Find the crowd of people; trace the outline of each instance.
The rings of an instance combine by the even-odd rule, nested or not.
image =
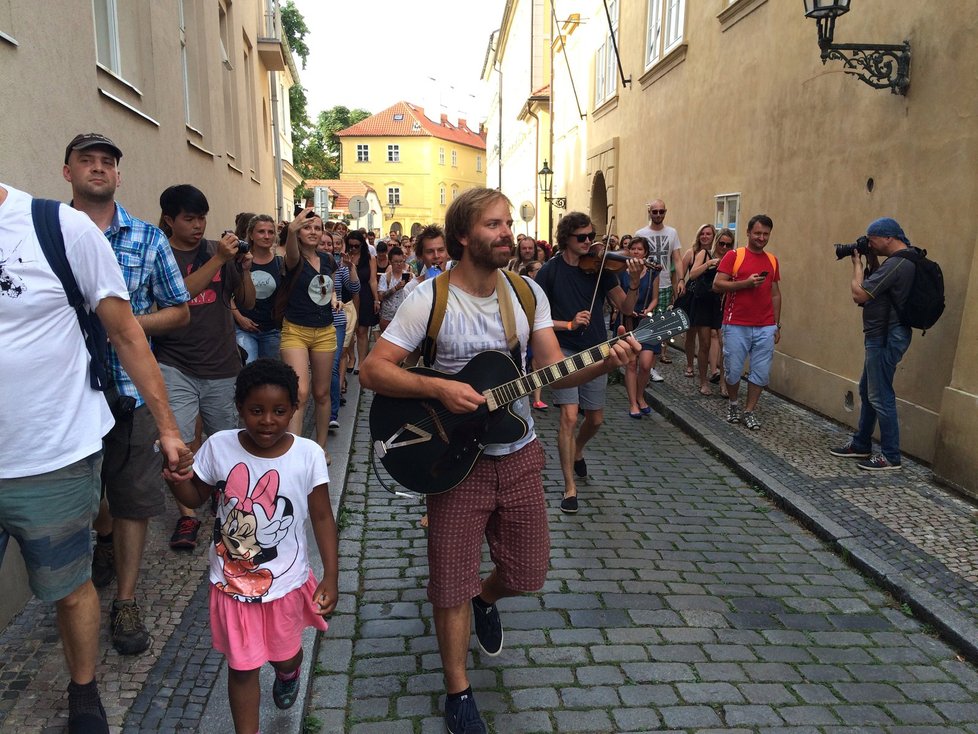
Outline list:
[[[672,361],[660,343],[640,344],[630,333],[645,318],[681,308],[689,315],[684,372],[709,397],[715,383],[728,403],[727,420],[755,431],[762,426],[756,412],[781,332],[780,265],[766,249],[774,223],[763,213],[748,220],[746,245],[736,250],[733,230],[702,224],[685,253],[661,199],[647,204],[648,224],[631,235],[599,237],[589,215],[570,211],[557,224],[554,244],[513,233],[512,204],[501,192],[477,187],[463,193],[449,206],[444,227],[432,223],[408,237],[349,228],[306,207],[281,223],[266,214],[242,212],[220,238],[206,239],[209,204],[203,190],[186,183],[162,191],[158,227],[134,217],[116,200],[122,150],[103,134],[77,135],[66,148],[62,175],[71,188],[71,204],[51,208],[12,187],[0,186],[0,237],[5,249],[0,350],[8,373],[26,375],[17,389],[32,395],[37,405],[26,427],[1,424],[0,558],[9,536],[21,544],[33,593],[55,603],[69,672],[69,731],[108,732],[94,676],[99,622],[98,588],[118,579],[110,616],[111,642],[122,655],[141,654],[152,642],[138,603],[139,569],[150,519],[168,509],[160,471],[180,512],[169,544],[175,550],[195,548],[202,523],[196,512],[208,503],[216,519],[210,544],[211,624],[215,647],[228,659],[230,707],[238,733],[258,731],[258,669],[267,661],[275,668],[274,704],[287,709],[298,697],[302,630],[323,628],[337,601],[337,532],[329,502],[329,435],[340,427],[348,379],[359,376],[364,387],[394,398],[437,399],[450,413],[470,413],[485,405],[488,397],[465,382],[402,369],[418,361],[450,375],[487,349],[508,352],[525,372],[554,369],[547,398],[559,411],[557,447],[564,484],[559,510],[570,515],[582,509],[578,480],[588,476],[587,446],[603,425],[608,372],[623,369],[629,417],[639,421],[652,412],[644,397],[649,381],[662,382],[658,366]],[[533,430],[533,410],[549,410],[539,380],[530,395],[512,399],[527,432],[510,443],[490,443],[454,491],[427,495],[429,593],[446,685],[445,724],[452,734],[486,732],[465,668],[471,626],[484,655],[497,655],[504,644],[498,600],[542,587],[549,565],[549,539],[542,479],[544,452]],[[900,467],[895,411],[874,397],[909,344],[909,331],[875,300],[895,281],[907,292],[913,276],[900,258],[864,280],[859,253],[854,253],[853,298],[869,319],[860,429],[836,456],[858,458],[867,470]],[[871,225],[869,245],[884,255],[903,253],[909,242],[895,221],[886,218]],[[97,314],[108,336],[106,396],[97,373],[99,340],[78,301]],[[317,581],[310,570],[305,526],[309,525],[325,575]],[[879,418],[884,456],[870,458],[871,434]],[[488,577],[479,573],[484,538],[494,563]],[[431,334],[438,286],[448,293]],[[617,274],[604,268],[605,252],[619,252]],[[312,412],[311,439],[303,438],[307,404]],[[743,409],[738,400],[743,375],[749,384]]]

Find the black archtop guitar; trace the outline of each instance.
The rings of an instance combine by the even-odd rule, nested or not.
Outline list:
[[[524,376],[508,354],[500,351],[483,352],[474,357],[457,373],[449,374],[425,367],[410,368],[410,372],[465,382],[484,395],[487,401],[474,412],[456,415],[435,399],[393,398],[378,393],[374,397],[369,417],[374,452],[393,479],[411,491],[422,494],[436,494],[451,490],[466,478],[488,444],[516,442],[527,434],[529,426],[510,406],[518,399],[604,359],[614,344],[630,335],[642,344],[655,344],[689,329],[689,318],[680,308],[660,316],[644,318],[635,330]]]

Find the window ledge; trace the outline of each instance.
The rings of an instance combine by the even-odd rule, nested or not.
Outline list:
[[[767,0],[735,0],[731,4],[717,15],[717,19],[721,26],[721,32],[725,32],[741,20],[749,15],[767,2]]]
[[[15,38],[0,30],[0,40],[4,41],[9,44],[17,48],[19,45]]]
[[[195,141],[188,138],[186,142],[187,142],[188,146],[195,150],[212,158],[216,157],[214,153],[207,149]]]
[[[649,86],[681,64],[685,60],[687,53],[688,43],[681,43],[656,62],[643,76],[639,78],[639,82],[643,89]]]
[[[617,93],[601,103],[596,107],[592,113],[591,120],[597,120],[618,108],[619,96]]]
[[[256,177],[255,175],[251,175],[251,180],[255,183],[259,185],[261,185],[261,180]]]
[[[96,65],[99,72],[108,76],[120,84],[124,86],[129,90],[140,97],[142,97],[142,93],[140,89],[130,82],[125,79],[121,76],[107,67],[97,62]]]
[[[120,98],[103,88],[99,87],[98,90],[100,94],[120,106],[147,122],[158,128],[160,127],[160,123],[128,102]]]
[[[235,165],[230,162],[227,162],[227,167],[242,176],[244,175],[244,174],[243,170],[239,168]]]

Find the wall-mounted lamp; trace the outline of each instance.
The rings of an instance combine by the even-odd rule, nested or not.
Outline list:
[[[397,205],[394,201],[388,201],[388,219],[393,219],[396,211]]]
[[[888,89],[894,94],[906,95],[909,84],[911,53],[909,40],[899,44],[833,44],[835,19],[849,11],[850,0],[804,0],[806,17],[816,19],[818,26],[818,40],[823,66],[829,59],[843,62],[845,73],[851,74],[875,89]]]
[[[549,167],[548,163],[545,159],[542,169],[538,173],[539,189],[542,194],[544,199],[555,207],[561,209],[566,209],[566,197],[551,197],[553,172]]]

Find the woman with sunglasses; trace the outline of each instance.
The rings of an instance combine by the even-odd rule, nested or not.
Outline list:
[[[714,292],[712,288],[718,264],[724,255],[733,247],[734,235],[731,230],[724,228],[717,233],[712,251],[701,251],[694,257],[689,275],[690,284],[697,281],[692,289],[690,321],[691,327],[688,334],[695,332],[695,337],[698,341],[697,366],[701,395],[711,395],[710,382],[722,373],[722,348],[720,330],[722,323],[722,295]],[[725,396],[726,386],[722,385],[720,394]]]
[[[327,446],[331,404],[330,387],[335,351],[337,347],[334,316],[337,300],[333,277],[337,266],[332,253],[321,250],[324,230],[322,220],[311,207],[301,211],[289,225],[286,243],[285,262],[287,273],[285,306],[281,342],[282,360],[291,366],[299,376],[299,406],[290,423],[289,431],[301,437],[306,403],[311,392],[314,402],[316,439],[329,460]]]
[[[353,371],[354,375],[359,373],[359,365],[363,363],[369,348],[370,329],[379,324],[379,314],[381,302],[379,298],[379,286],[377,270],[377,262],[368,249],[365,236],[358,231],[351,231],[345,237],[346,251],[358,273],[359,279],[362,285],[359,295],[358,323],[356,329],[356,336],[358,356],[357,366]]]

